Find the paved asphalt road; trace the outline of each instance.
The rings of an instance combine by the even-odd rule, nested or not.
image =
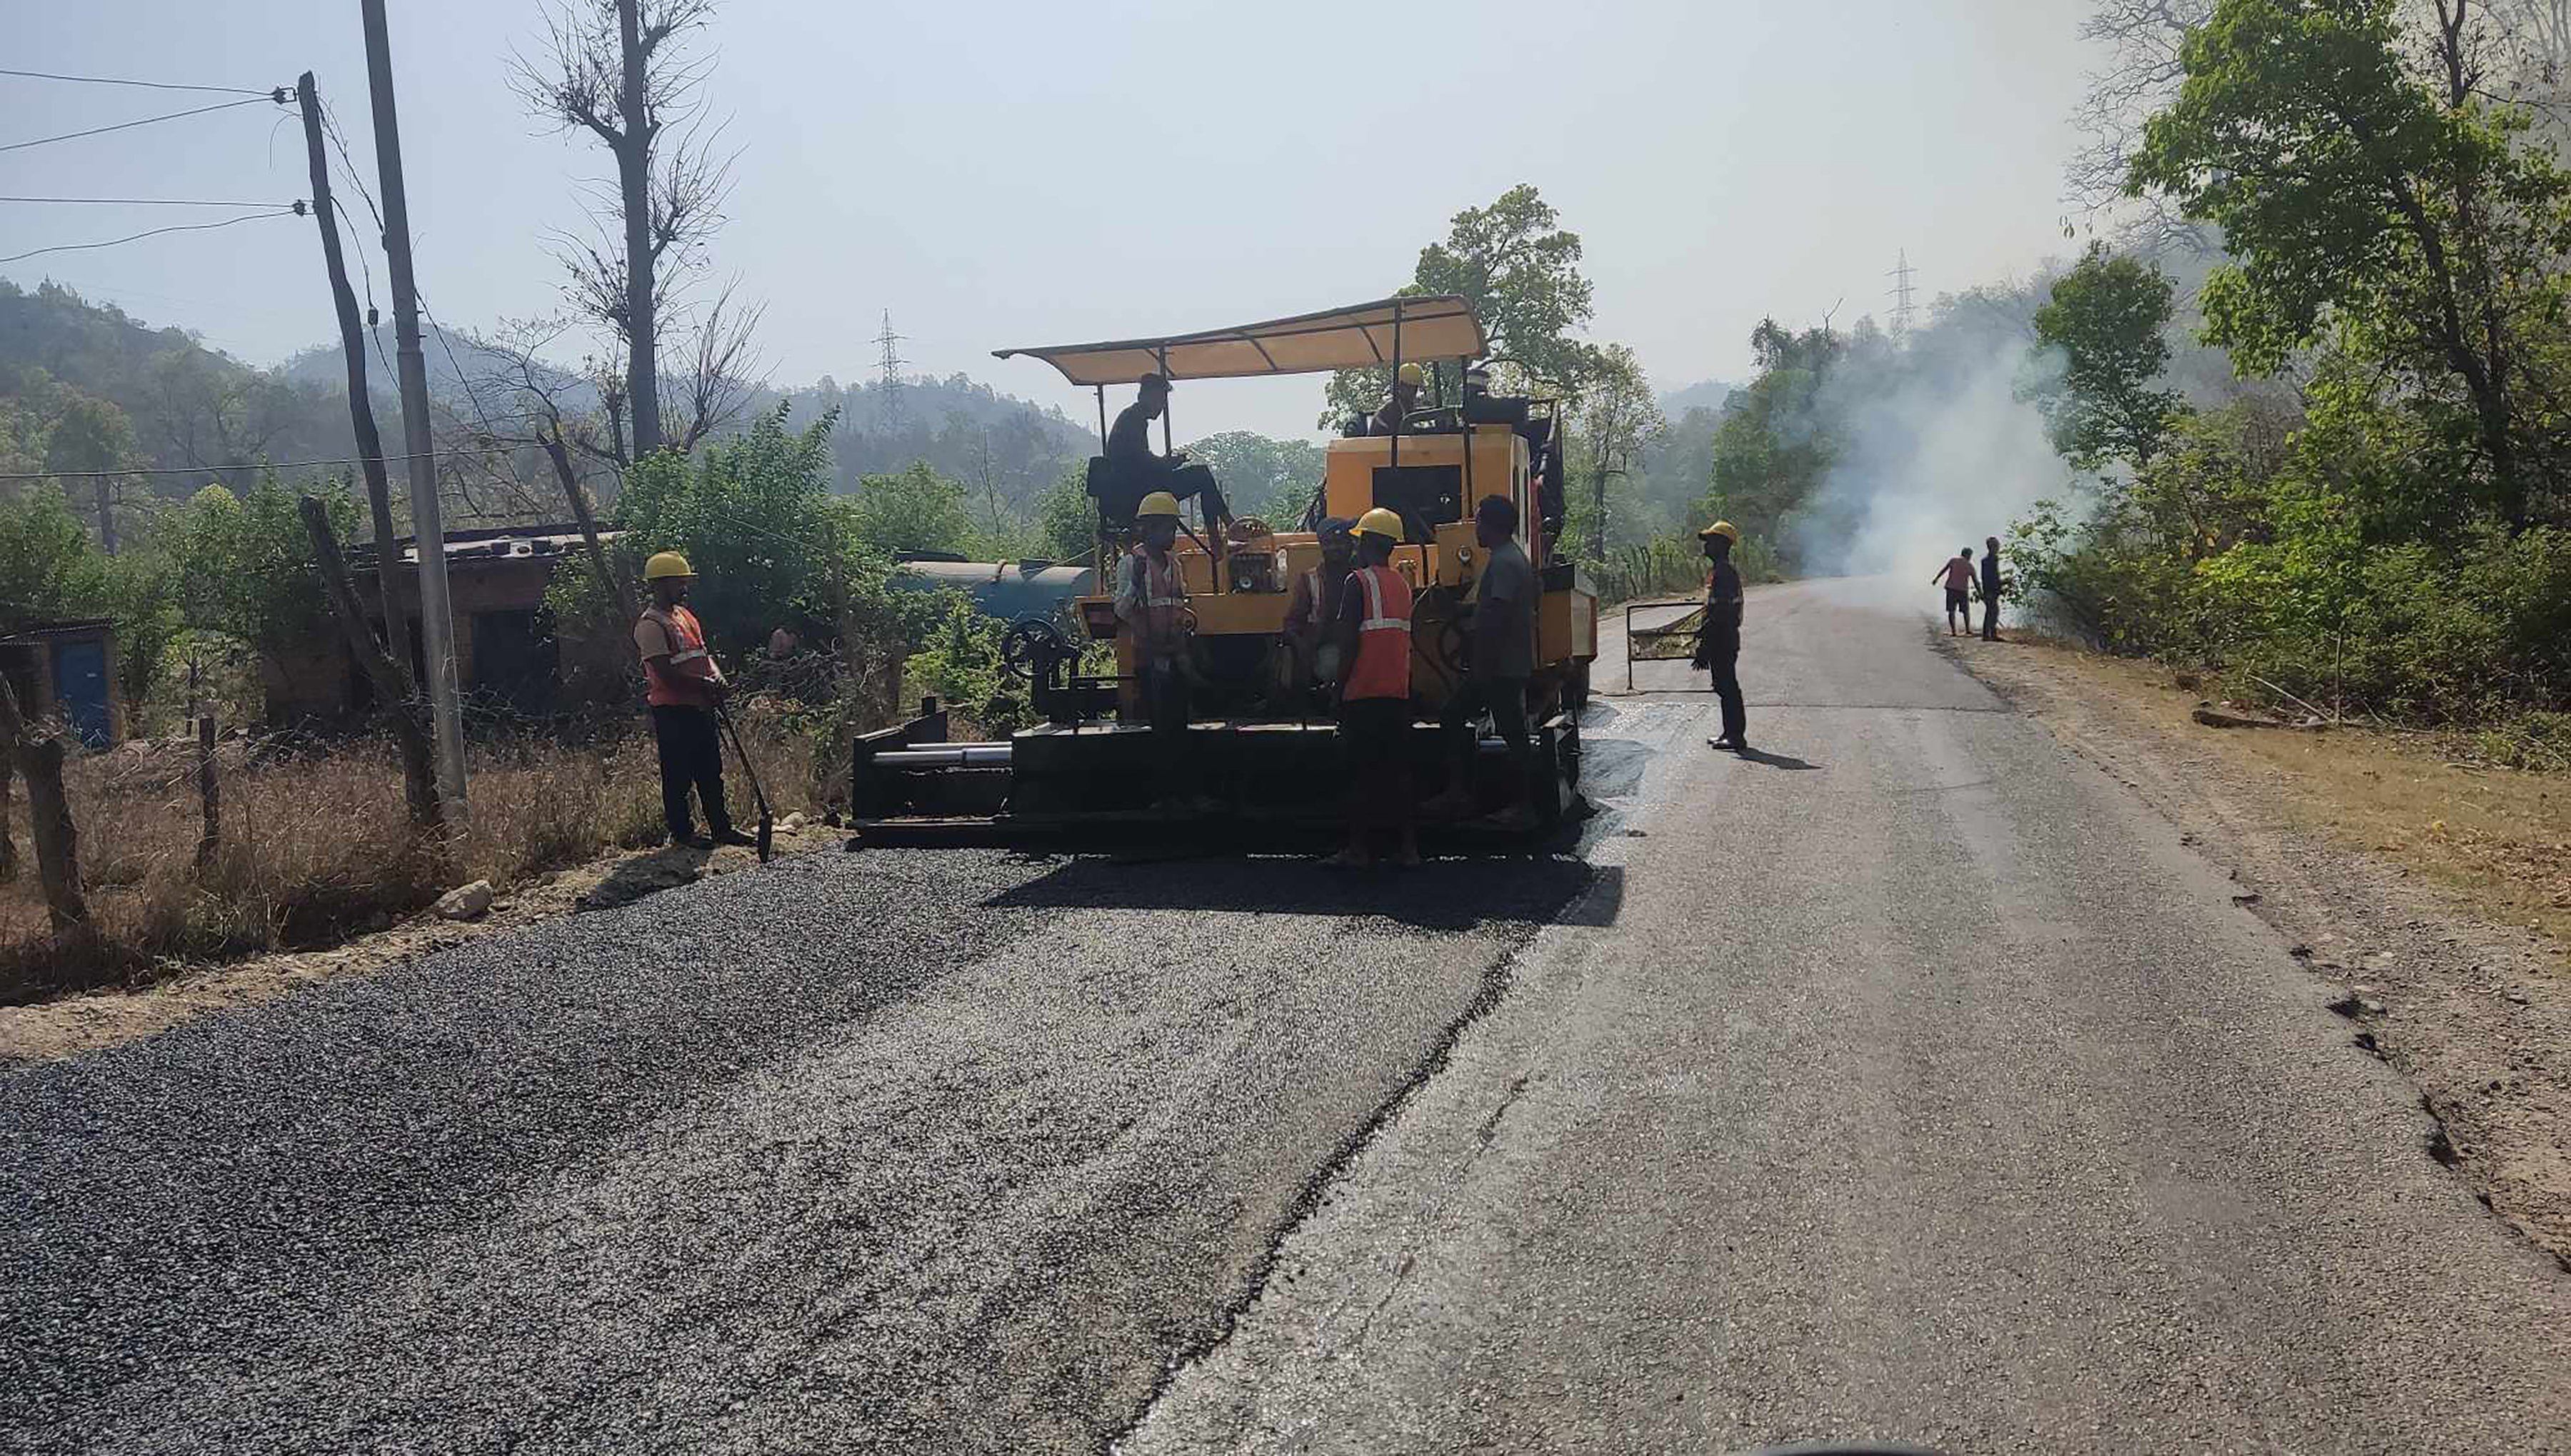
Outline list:
[[[1364,880],[1286,860],[1124,862],[947,850],[816,855],[530,930],[0,1082],[0,1445],[29,1450],[1718,1450],[1829,1432],[1911,1437],[1959,1450],[2571,1450],[2571,1276],[2512,1237],[2431,1157],[2415,1098],[2321,1007],[2325,993],[2162,825],[1955,670],[1908,611],[1870,611],[1818,583],[1754,594],[1745,671],[1759,759],[1709,753],[1703,695],[1603,699],[1587,732],[1595,819],[1578,858],[1460,860]]]

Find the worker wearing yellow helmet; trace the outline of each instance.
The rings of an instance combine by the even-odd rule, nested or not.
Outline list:
[[[732,691],[709,649],[703,626],[686,604],[696,573],[681,553],[663,550],[646,560],[644,575],[653,600],[635,624],[634,639],[644,667],[661,772],[666,824],[673,843],[705,850],[719,844],[753,845],[756,841],[733,826],[725,798],[717,708]],[[710,837],[699,838],[692,826],[689,796],[692,788],[701,801]]]
[[[1396,432],[1409,412],[1418,407],[1418,401],[1426,381],[1425,371],[1417,362],[1407,362],[1397,366],[1387,399],[1367,421],[1367,434],[1388,435]]]
[[[1743,620],[1744,596],[1742,578],[1731,557],[1740,540],[1740,530],[1727,520],[1718,520],[1698,533],[1708,560],[1707,591],[1694,666],[1711,674],[1713,688],[1721,700],[1722,733],[1709,739],[1709,744],[1747,754],[1750,750],[1746,738],[1746,710],[1737,672]]]
[[[1113,602],[1133,649],[1138,690],[1147,719],[1163,747],[1162,760],[1172,782],[1187,782],[1183,769],[1191,709],[1187,659],[1193,623],[1181,565],[1174,552],[1180,525],[1180,503],[1173,493],[1158,490],[1143,496],[1136,509],[1137,544],[1118,564]]]
[[[1349,838],[1345,847],[1327,863],[1360,868],[1371,863],[1369,829],[1388,826],[1398,832],[1398,863],[1418,865],[1408,738],[1411,727],[1412,595],[1409,583],[1388,563],[1406,533],[1399,515],[1379,506],[1363,513],[1354,524],[1357,566],[1347,579],[1337,616],[1337,630],[1344,664],[1338,727],[1351,793]]]

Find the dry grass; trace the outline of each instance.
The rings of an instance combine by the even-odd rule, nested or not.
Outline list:
[[[191,967],[269,950],[328,946],[421,911],[453,884],[486,877],[503,890],[533,874],[663,840],[655,750],[647,733],[625,733],[593,742],[570,742],[528,733],[476,745],[468,759],[472,810],[468,831],[450,858],[412,834],[404,812],[397,755],[386,739],[360,737],[306,752],[235,741],[219,758],[222,845],[201,871],[195,861],[203,820],[191,746],[157,744],[86,757],[69,764],[65,778],[79,827],[95,935],[66,943],[51,936],[35,881],[23,793],[10,805],[23,873],[0,891],[0,1001],[113,984],[138,984]],[[754,712],[745,716],[744,735],[777,814],[813,806],[817,784],[815,744]],[[755,814],[747,781],[728,763],[728,787],[737,816],[747,825]]]
[[[2197,702],[2224,697],[2222,684],[2146,662],[2109,658],[2020,637],[2020,644],[2042,652],[2047,665],[2220,752],[2270,774],[2298,818],[2349,848],[2385,856],[2469,902],[2484,918],[2571,941],[2571,776],[2513,766],[2492,751],[2493,731],[2427,731],[2351,725],[2320,731],[2204,728],[2186,722]]]

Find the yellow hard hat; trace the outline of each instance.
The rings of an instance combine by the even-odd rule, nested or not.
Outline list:
[[[653,554],[647,561],[644,574],[647,581],[654,581],[666,579],[690,579],[695,575],[689,563],[683,555],[672,550]]]
[[[1414,362],[1405,362],[1399,366],[1396,375],[1397,383],[1416,387],[1425,385],[1425,373],[1421,366]]]
[[[1158,491],[1147,494],[1136,508],[1136,518],[1166,517],[1176,520],[1180,515],[1180,505],[1174,494],[1166,491]]]
[[[1720,520],[1700,531],[1699,535],[1701,540],[1721,536],[1737,545],[1740,540],[1740,533],[1737,527],[1727,520]]]
[[[1405,534],[1402,521],[1396,513],[1386,508],[1377,507],[1365,511],[1358,519],[1353,528],[1356,533],[1377,535],[1399,545]]]

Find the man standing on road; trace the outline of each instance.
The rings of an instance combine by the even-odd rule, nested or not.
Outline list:
[[[1346,784],[1351,794],[1347,847],[1324,863],[1347,868],[1371,865],[1368,830],[1385,823],[1399,830],[1398,862],[1406,867],[1419,864],[1409,759],[1412,592],[1408,584],[1388,563],[1404,532],[1397,514],[1380,507],[1366,511],[1356,523],[1358,569],[1349,575],[1338,614],[1338,635],[1347,668],[1341,698],[1338,733],[1346,755]]]
[[[1973,548],[1965,547],[1938,570],[1931,581],[1942,581],[1945,593],[1945,615],[1950,638],[1970,633],[1972,629],[1970,601],[1974,578],[1972,562]],[[1962,633],[1958,632],[1957,621],[1959,613],[1962,618]]]
[[[1327,690],[1338,682],[1342,669],[1336,631],[1336,611],[1353,567],[1354,545],[1351,523],[1343,517],[1324,517],[1317,526],[1320,565],[1294,579],[1284,634],[1288,659],[1289,701],[1299,709],[1307,705],[1316,690]]]
[[[1119,565],[1113,602],[1115,612],[1132,638],[1139,696],[1154,734],[1161,743],[1165,781],[1185,782],[1186,743],[1190,720],[1189,688],[1185,664],[1192,620],[1182,572],[1174,550],[1179,527],[1179,503],[1169,492],[1153,492],[1139,503],[1135,520],[1143,539]]]
[[[1515,538],[1519,513],[1508,499],[1494,494],[1481,500],[1475,512],[1476,539],[1486,556],[1477,582],[1468,675],[1445,711],[1442,727],[1454,740],[1454,764],[1449,788],[1424,807],[1429,814],[1462,817],[1476,808],[1470,777],[1476,748],[1475,721],[1486,710],[1508,749],[1507,800],[1492,820],[1496,828],[1531,828],[1535,817],[1527,800],[1529,735],[1525,710],[1528,681],[1533,672],[1535,573]]]
[[[666,824],[673,843],[703,850],[722,844],[751,845],[757,841],[735,828],[728,811],[722,778],[722,752],[717,711],[732,691],[707,647],[704,628],[686,604],[694,574],[687,560],[677,552],[661,552],[649,557],[644,573],[654,601],[637,622],[633,636],[644,665],[662,779]],[[692,827],[689,797],[692,786],[701,802],[711,837],[699,838]]]
[[[1722,733],[1708,740],[1710,745],[1748,753],[1746,737],[1746,707],[1737,675],[1744,607],[1743,583],[1730,555],[1740,539],[1738,529],[1729,521],[1717,521],[1699,533],[1710,566],[1707,592],[1694,667],[1711,672],[1713,688],[1721,699]]]
[[[1993,536],[1986,538],[1986,547],[1980,568],[1980,581],[1984,610],[1981,637],[1986,641],[1999,642],[1996,623],[2003,592],[2003,581],[2000,569],[1998,539]]]

